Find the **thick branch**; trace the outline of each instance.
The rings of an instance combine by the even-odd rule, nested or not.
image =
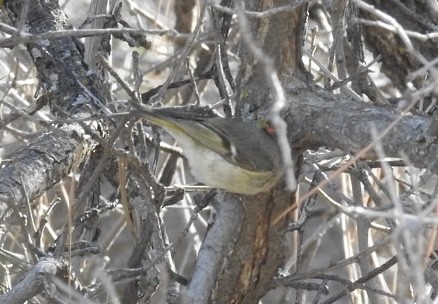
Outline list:
[[[243,209],[241,204],[235,196],[222,195],[221,202],[218,206],[218,212],[217,217],[206,238],[203,243],[198,256],[194,272],[183,303],[208,303],[213,289],[220,274],[224,259],[226,259],[236,240],[236,235],[243,220]]]
[[[376,106],[366,103],[359,103],[341,95],[335,96],[324,91],[303,85],[299,92],[289,93],[289,100],[294,100],[290,104],[286,116],[289,128],[290,140],[296,148],[307,148],[324,146],[350,152],[357,152],[372,142],[372,128],[376,128],[376,135],[386,129],[394,120],[399,119],[402,114],[390,108]],[[438,173],[437,156],[438,143],[437,138],[438,133],[436,120],[416,115],[407,114],[401,117],[400,121],[380,143],[388,157],[402,157],[404,153],[417,168],[430,168],[434,173]],[[373,151],[367,155],[367,158],[376,158]]]
[[[75,161],[82,162],[92,146],[83,139],[85,132],[79,124],[60,127],[57,131],[46,133],[12,156],[12,161],[0,169],[0,198],[4,203],[13,201],[17,205],[33,200],[69,173]],[[54,110],[61,116],[71,114],[77,117],[87,116],[103,109],[105,102],[94,74],[90,73],[83,59],[81,43],[74,37],[64,37],[62,38],[32,42],[27,45],[29,52],[33,59],[42,85],[47,91]],[[42,33],[71,27],[67,22],[67,18],[55,1],[42,2],[38,1],[17,1],[5,1],[8,14],[15,26],[20,24],[22,11],[26,6],[22,3],[28,2],[28,13],[24,19],[26,27],[30,33]],[[96,134],[102,130],[102,126],[97,126]],[[0,208],[3,212],[6,208],[4,204]]]
[[[45,285],[49,284],[51,280],[56,274],[60,266],[60,262],[54,258],[44,258],[39,261],[25,277],[8,292],[4,294],[0,294],[0,303],[18,304],[23,303],[28,300],[37,295],[44,289]]]
[[[39,137],[31,144],[18,151],[12,156],[7,164],[0,169],[0,213],[2,217],[10,202],[18,205],[39,196],[46,190],[50,188],[70,172],[70,170],[84,158],[88,152],[89,146],[83,138],[81,132],[83,132],[82,128],[77,125],[69,125],[63,127],[56,131],[47,133]]]

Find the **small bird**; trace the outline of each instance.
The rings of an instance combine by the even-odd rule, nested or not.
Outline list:
[[[192,173],[195,178],[209,187],[222,189],[233,193],[253,195],[271,189],[278,181],[284,172],[280,150],[275,135],[268,126],[264,127],[248,122],[235,119],[217,117],[209,118],[201,117],[189,118],[167,111],[165,107],[155,108],[137,103],[132,103],[136,109],[135,114],[153,124],[164,128],[181,146],[188,161]]]

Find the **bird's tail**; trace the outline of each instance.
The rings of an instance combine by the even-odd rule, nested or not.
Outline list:
[[[170,130],[175,129],[176,125],[175,124],[171,118],[161,114],[154,110],[154,108],[148,105],[141,104],[136,102],[132,102],[131,105],[137,110],[133,113],[137,116],[148,121],[150,123]]]

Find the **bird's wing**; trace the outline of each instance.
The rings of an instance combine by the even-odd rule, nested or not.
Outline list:
[[[232,154],[230,149],[231,145],[225,136],[217,130],[211,125],[207,123],[201,123],[195,120],[175,119],[174,123],[179,127],[178,132],[184,132],[186,136],[188,136],[194,141],[217,153],[225,158],[229,155]],[[174,132],[177,130],[169,130]]]

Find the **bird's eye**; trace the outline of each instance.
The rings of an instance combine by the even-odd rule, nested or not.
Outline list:
[[[265,132],[272,136],[275,135],[276,135],[276,131],[274,127],[270,121],[271,120],[266,119],[262,119],[261,121],[260,119],[260,125],[263,130],[265,130]]]

